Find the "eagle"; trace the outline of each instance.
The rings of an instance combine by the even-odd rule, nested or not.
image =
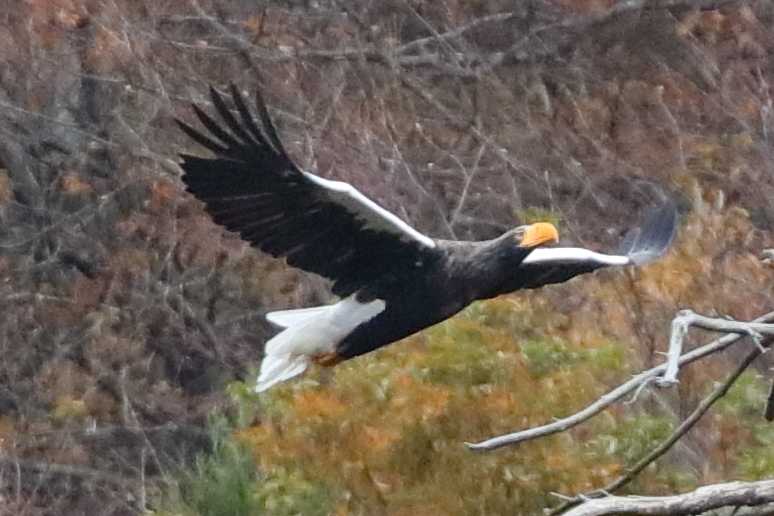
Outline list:
[[[473,302],[524,289],[535,289],[602,268],[647,264],[663,255],[673,239],[677,222],[677,209],[670,199],[651,209],[641,226],[627,232],[617,253],[605,254],[578,247],[543,247],[558,242],[558,233],[553,224],[542,222],[516,227],[493,239],[482,241],[455,241],[430,238],[347,183],[328,179],[299,168],[287,154],[259,91],[256,92],[256,117],[234,84],[230,85],[231,108],[226,97],[210,86],[211,100],[220,123],[194,104],[192,109],[206,131],[198,130],[178,119],[177,124],[193,140],[213,153],[210,158],[181,153],[182,180],[187,190],[203,203],[212,220],[263,252],[285,260],[291,266],[328,278],[339,301],[328,305],[270,312],[265,317],[283,330],[266,343],[255,390],[260,392],[304,372],[311,363],[331,366],[382,347],[449,318]]]

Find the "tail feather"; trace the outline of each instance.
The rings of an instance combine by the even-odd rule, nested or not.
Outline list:
[[[285,328],[302,324],[315,317],[330,311],[334,305],[325,305],[321,306],[307,308],[286,310],[274,311],[266,314],[266,319],[270,322],[278,326]]]
[[[313,339],[314,333],[309,331],[305,325],[293,325],[285,329],[273,337],[265,344],[264,351],[267,356],[274,355],[274,356],[295,355],[313,353],[316,343]]]
[[[267,314],[267,318],[270,322],[286,328],[266,343],[264,349],[265,354],[256,387],[257,392],[264,391],[277,383],[301,374],[308,366],[314,356],[327,353],[335,352],[337,344],[343,340],[354,328],[374,317],[385,309],[385,301],[378,299],[363,303],[352,296],[332,305],[295,310],[285,310]]]
[[[309,358],[303,355],[268,355],[262,360],[261,369],[255,388],[255,392],[263,392],[276,384],[296,376],[304,372],[309,364]]]

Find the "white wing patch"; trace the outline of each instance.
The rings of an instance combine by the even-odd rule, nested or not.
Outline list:
[[[625,256],[599,253],[582,248],[539,248],[532,251],[522,263],[525,264],[534,264],[591,263],[610,266],[620,266],[632,264],[631,258]]]
[[[339,204],[365,223],[365,227],[370,229],[389,232],[405,239],[413,240],[429,248],[435,248],[436,244],[433,240],[415,229],[394,214],[383,208],[363,194],[351,185],[345,182],[329,180],[307,172],[303,172],[304,176],[317,185],[327,190],[328,195],[335,199]]]

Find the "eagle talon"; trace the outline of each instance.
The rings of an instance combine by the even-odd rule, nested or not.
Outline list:
[[[329,352],[327,353],[322,353],[314,355],[311,358],[313,362],[321,366],[326,367],[330,367],[334,366],[343,361],[343,357],[342,357],[335,352]]]

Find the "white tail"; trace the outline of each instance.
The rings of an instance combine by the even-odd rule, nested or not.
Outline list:
[[[293,310],[278,311],[267,314],[267,320],[286,329],[275,336],[266,343],[264,350],[265,354],[255,390],[261,392],[280,382],[291,378],[304,372],[314,355],[334,352],[338,344],[358,326],[376,316],[385,309],[385,302],[379,299],[364,303],[357,301],[353,295],[332,305]]]
[[[266,319],[270,322],[276,325],[284,328],[299,325],[310,319],[332,309],[336,305],[325,305],[316,307],[277,311],[271,312],[266,314]]]
[[[261,364],[261,370],[255,388],[255,392],[261,392],[266,390],[278,383],[294,377],[304,372],[308,365],[309,361],[308,357],[301,355],[294,356],[290,355],[266,355]]]

